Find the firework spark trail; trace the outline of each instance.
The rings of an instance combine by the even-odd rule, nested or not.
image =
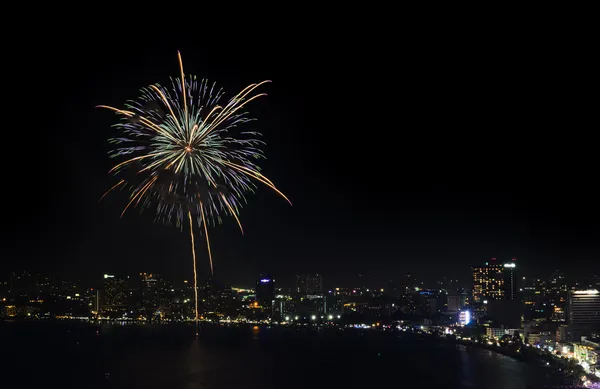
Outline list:
[[[116,188],[125,182],[125,180],[121,179],[118,183],[113,186],[103,194],[99,200],[100,201],[109,193]]]
[[[221,224],[224,216],[232,216],[236,221],[243,235],[244,231],[238,215],[246,201],[246,194],[255,192],[257,181],[267,186],[291,204],[290,200],[262,173],[257,161],[265,158],[261,148],[264,142],[258,138],[260,134],[253,131],[236,131],[239,127],[253,121],[243,109],[249,103],[267,94],[251,94],[268,81],[251,84],[224,103],[220,102],[225,93],[213,83],[185,74],[181,55],[178,51],[180,78],[172,78],[169,87],[156,84],[141,89],[139,99],[127,101],[123,110],[102,104],[96,107],[108,109],[120,116],[120,121],[114,126],[120,134],[108,141],[115,146],[109,157],[122,159],[111,168],[109,173],[119,177],[120,181],[106,192],[101,199],[117,187],[130,192],[129,201],[121,213],[122,217],[131,205],[144,209],[153,208],[156,212],[155,220],[172,224],[183,230],[186,214],[189,222],[194,266],[196,321],[198,320],[197,273],[194,235],[194,216],[196,225],[201,228],[206,238],[211,274],[214,270],[208,230],[209,225]]]
[[[185,82],[185,78],[183,68],[182,60],[180,52],[178,52],[178,57],[180,68],[181,76],[182,92],[183,102],[185,113],[186,125],[187,127],[188,119],[188,110],[186,100]]]
[[[214,275],[214,271],[213,264],[212,255],[210,247],[210,243],[208,234],[207,223],[204,221],[206,220],[203,205],[201,201],[200,204],[200,208],[202,213],[202,217],[205,234],[206,238],[208,254],[209,254],[209,258],[211,271],[211,274]]]
[[[193,261],[194,286],[195,304],[195,312],[196,332],[196,336],[198,336],[198,298],[197,275],[196,257],[195,248],[195,244],[193,230],[193,223],[192,219],[191,212],[188,212],[189,223],[190,229],[191,244]]]
[[[244,233],[242,225],[236,213],[228,202],[225,196],[221,194],[222,198],[226,205],[229,209],[231,213],[234,217],[240,229],[242,235],[244,235]]]

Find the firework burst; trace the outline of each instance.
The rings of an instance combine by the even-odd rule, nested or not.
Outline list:
[[[222,223],[225,216],[235,219],[243,235],[243,229],[239,217],[240,208],[246,203],[246,194],[255,192],[257,182],[264,184],[289,201],[260,170],[257,162],[264,157],[261,148],[264,144],[259,138],[260,133],[242,130],[243,126],[253,120],[244,109],[247,103],[267,94],[256,94],[255,90],[269,81],[250,85],[224,103],[224,92],[206,80],[184,74],[181,56],[179,52],[180,77],[173,79],[167,87],[157,84],[142,89],[138,99],[126,102],[124,109],[103,105],[97,107],[109,109],[121,116],[120,121],[115,125],[118,135],[108,141],[113,147],[109,156],[120,161],[109,171],[119,180],[101,198],[116,188],[125,189],[131,194],[121,216],[130,208],[154,209],[157,221],[174,224],[181,228],[189,223],[193,257],[196,298],[196,321],[198,317],[197,300],[196,257],[194,247],[194,226],[198,226],[206,238],[211,270],[214,273],[207,227]]]

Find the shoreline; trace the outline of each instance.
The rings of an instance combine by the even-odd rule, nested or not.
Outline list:
[[[549,355],[542,355],[533,347],[522,348],[525,352],[511,350],[501,346],[497,346],[479,342],[449,337],[441,337],[434,334],[425,334],[419,337],[422,339],[435,340],[445,344],[458,345],[491,351],[495,352],[521,362],[526,363],[537,363],[550,369],[559,369],[558,373],[563,379],[563,385],[580,385],[581,381],[575,374],[567,372],[569,359],[559,358]],[[407,335],[412,335],[419,338],[418,334],[408,333]]]

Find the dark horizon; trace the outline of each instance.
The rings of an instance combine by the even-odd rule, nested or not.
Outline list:
[[[216,275],[234,285],[250,285],[263,271],[283,280],[297,272],[323,272],[326,284],[349,281],[357,272],[397,278],[408,271],[429,282],[446,275],[463,281],[472,267],[495,257],[502,261],[517,257],[525,274],[549,275],[556,269],[580,275],[600,270],[600,211],[595,181],[598,163],[588,124],[593,108],[586,95],[592,51],[565,39],[549,36],[534,42],[521,35],[499,37],[430,33],[398,40],[387,37],[384,31],[341,38],[322,31],[323,36],[287,39],[284,47],[258,32],[246,49],[216,48],[182,34],[167,40],[150,39],[131,45],[116,45],[90,32],[84,45],[77,42],[80,36],[66,37],[50,31],[17,49],[9,72],[21,123],[5,130],[5,227],[1,255],[4,267],[92,275],[113,272],[134,274],[144,270],[190,279],[192,263],[187,231],[152,223],[135,209],[118,218],[126,203],[124,195],[112,194],[98,204],[98,199],[114,182],[107,173],[111,166],[107,142],[115,116],[93,107],[99,104],[121,106],[144,86],[178,76],[177,50],[181,51],[186,72],[210,79],[225,88],[228,97],[255,81],[274,80],[263,89],[269,96],[247,107],[258,120],[251,127],[262,133],[267,144],[263,172],[293,201],[293,207],[264,187],[251,197],[241,216],[246,235],[241,237],[233,219],[210,232]],[[207,278],[210,269],[202,239],[197,245],[200,278]],[[386,50],[370,45],[379,41]]]

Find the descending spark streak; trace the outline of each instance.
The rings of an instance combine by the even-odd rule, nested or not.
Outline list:
[[[291,205],[292,205],[291,201],[280,191],[263,176],[257,173],[245,168],[242,170],[240,166],[233,164],[227,161],[222,160],[221,162],[227,165],[231,166],[235,169],[243,173],[252,177],[268,186],[281,196]]]
[[[208,233],[207,225],[205,217],[205,214],[202,202],[200,202],[200,207],[202,215],[202,222],[204,227],[207,245],[207,246],[209,257],[211,272],[211,274],[214,275],[214,271],[213,264],[212,255],[210,247],[210,243]]]
[[[158,177],[154,177],[139,190],[134,194],[132,194],[132,197],[130,201],[124,209],[121,214],[121,218],[122,217],[133,201],[143,192],[150,186],[155,182]]]
[[[154,183],[158,178],[157,176],[153,178],[152,182],[149,183],[141,192],[141,193],[138,198],[135,205],[133,206],[136,207],[139,203],[141,199],[142,199],[144,195],[148,190]]]
[[[256,171],[240,165],[234,163],[229,161],[222,161],[225,163],[233,167],[241,169],[247,171],[252,174],[259,176],[271,185],[274,186],[273,182],[271,181],[265,176]]]
[[[99,202],[110,192],[117,187],[125,182],[125,180],[121,179],[120,181],[104,193],[100,199],[99,198]]]
[[[190,232],[191,242],[193,261],[194,286],[195,304],[195,312],[196,332],[196,336],[198,336],[198,297],[197,278],[195,246],[194,236],[193,231],[193,225],[191,213],[192,212],[188,211],[188,216],[190,227]]]
[[[236,213],[229,203],[226,198],[222,193],[221,196],[223,200],[226,205],[237,222],[240,229],[242,235],[244,235],[244,231],[243,230],[242,225]]]

